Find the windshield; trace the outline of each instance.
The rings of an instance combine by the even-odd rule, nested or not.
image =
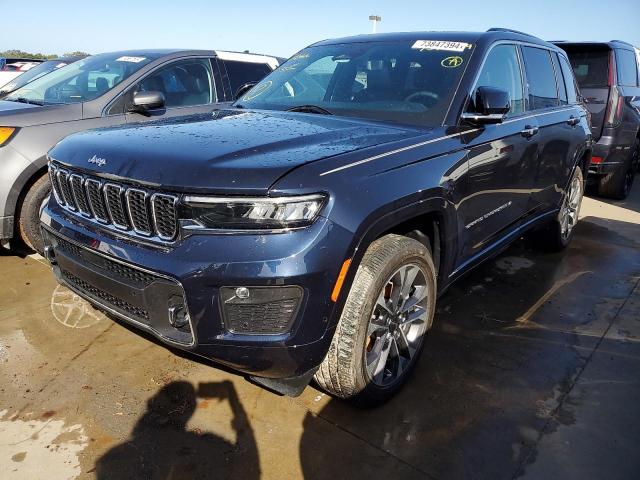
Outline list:
[[[39,78],[52,71],[67,65],[70,62],[62,60],[54,60],[50,61],[46,61],[30,69],[8,84],[0,87],[0,92],[9,92],[17,89],[38,78]]]
[[[63,67],[39,78],[16,90],[7,96],[4,100],[43,104],[66,104],[83,102],[92,100],[106,93],[118,84],[154,59],[148,56],[124,56],[120,54],[101,54],[87,58]]]
[[[422,40],[351,43],[317,46],[308,48],[295,55],[246,94],[236,105],[240,107],[279,110],[298,109],[302,111],[368,118],[377,120],[433,126],[442,124],[473,49],[471,44],[426,39]]]

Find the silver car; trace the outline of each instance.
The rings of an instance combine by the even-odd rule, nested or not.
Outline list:
[[[280,59],[271,56],[220,51],[170,50],[138,50],[94,55],[54,71],[12,92],[0,102],[0,240],[5,247],[9,247],[13,238],[18,237],[35,250],[42,251],[42,241],[39,224],[39,209],[50,193],[47,171],[46,153],[60,140],[71,133],[101,127],[157,120],[167,117],[210,112],[230,102],[279,66]]]

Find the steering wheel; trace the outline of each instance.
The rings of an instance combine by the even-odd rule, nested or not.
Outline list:
[[[438,99],[438,95],[429,91],[423,90],[412,93],[406,97],[403,101],[413,103],[419,103],[423,105],[428,108],[433,107],[437,103]]]

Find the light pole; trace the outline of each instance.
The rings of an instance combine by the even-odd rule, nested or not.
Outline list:
[[[377,23],[381,21],[381,17],[376,15],[370,15],[368,19],[372,21],[372,33],[374,33],[375,34],[377,30]]]

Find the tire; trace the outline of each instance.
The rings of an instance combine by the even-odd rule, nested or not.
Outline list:
[[[390,399],[403,385],[417,361],[424,345],[424,338],[433,321],[436,297],[436,274],[430,252],[422,243],[407,237],[389,234],[373,242],[366,252],[358,268],[328,352],[314,378],[316,383],[329,394],[349,400],[359,406],[368,407],[379,405]],[[412,276],[414,281],[405,283],[409,297],[392,302],[403,291],[401,279],[406,280]],[[398,315],[394,305],[403,306],[405,313]],[[376,358],[385,360],[382,370]],[[397,314],[391,314],[388,310],[394,310]]]
[[[601,178],[598,185],[598,194],[601,196],[621,200],[626,199],[630,192],[638,165],[638,157],[640,154],[640,140],[636,138],[630,154],[621,167],[615,171]]]
[[[23,242],[32,249],[42,254],[44,250],[43,240],[40,227],[40,210],[43,203],[51,193],[51,188],[48,175],[44,174],[33,183],[25,195],[20,207],[18,223],[19,234]]]
[[[543,229],[532,232],[531,239],[531,244],[537,249],[548,252],[558,252],[564,250],[570,243],[573,237],[575,224],[577,224],[581,205],[585,189],[585,184],[581,168],[578,166],[575,170],[570,182],[563,196],[561,207],[556,217]],[[569,222],[565,225],[565,221]]]

